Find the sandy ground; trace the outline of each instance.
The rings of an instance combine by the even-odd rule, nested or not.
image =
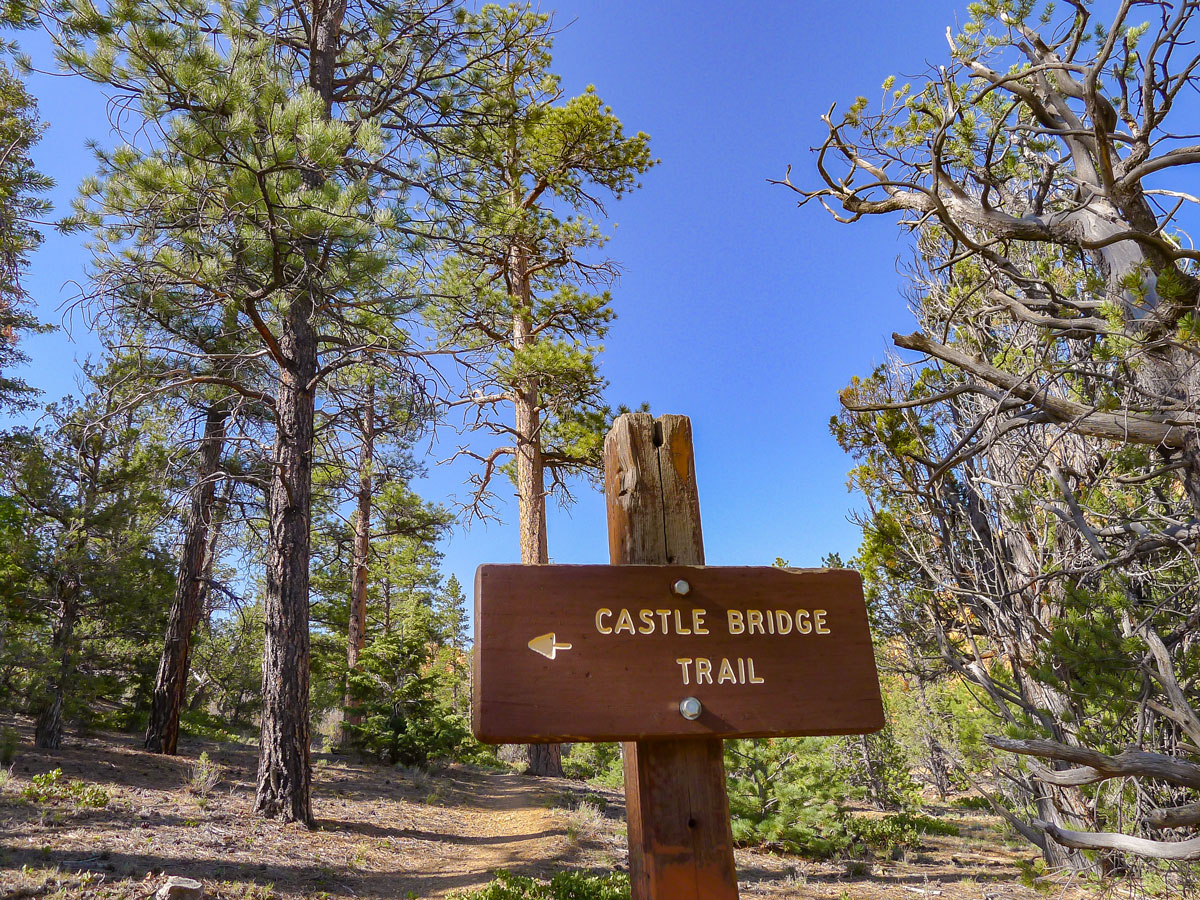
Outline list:
[[[625,869],[626,860],[622,794],[567,780],[544,779],[455,767],[433,775],[323,754],[315,755],[315,831],[264,821],[252,815],[255,747],[183,740],[180,757],[168,758],[142,752],[135,736],[115,734],[70,735],[61,751],[34,751],[28,722],[17,722],[23,740],[10,776],[0,787],[0,898],[149,898],[168,874],[203,880],[208,898],[247,900],[296,900],[312,898],[442,898],[457,890],[485,885],[498,868],[543,877],[566,868],[602,872]],[[1041,893],[1020,884],[1018,863],[1035,855],[1027,846],[1005,844],[992,817],[960,810],[948,811],[961,830],[959,837],[931,837],[903,861],[823,862],[747,850],[736,851],[743,898],[803,897],[836,900],[988,900],[1075,896],[1061,884]],[[82,807],[75,800],[31,801],[21,797],[32,776],[61,767],[64,778],[100,786],[109,797],[103,808]],[[192,766],[202,750],[221,767],[221,780],[203,797],[192,785]]]

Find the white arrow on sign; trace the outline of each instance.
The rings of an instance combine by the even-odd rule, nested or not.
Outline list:
[[[529,648],[551,660],[556,658],[557,651],[572,649],[572,643],[557,642],[555,633],[551,632],[534,638],[528,642]]]

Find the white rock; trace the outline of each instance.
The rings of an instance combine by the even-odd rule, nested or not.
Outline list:
[[[203,900],[204,890],[201,882],[193,879],[180,876],[169,876],[165,882],[155,895],[155,900]]]

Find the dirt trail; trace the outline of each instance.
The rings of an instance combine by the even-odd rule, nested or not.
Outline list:
[[[563,851],[567,833],[561,813],[552,813],[551,808],[564,792],[550,789],[530,790],[529,779],[511,774],[460,772],[448,773],[454,792],[454,811],[459,813],[458,836],[473,849],[457,870],[462,873],[486,873],[501,869],[519,867],[531,860],[539,860],[555,856]]]
[[[454,767],[439,775],[375,765],[326,754],[315,754],[313,806],[317,820],[315,831],[260,820],[253,815],[255,748],[198,741],[182,741],[180,758],[165,758],[141,751],[135,736],[110,735],[70,738],[67,747],[55,752],[33,750],[27,723],[18,723],[24,737],[10,781],[0,790],[0,897],[52,895],[31,891],[36,881],[62,881],[63,897],[143,897],[143,880],[170,873],[198,878],[210,885],[208,896],[219,898],[441,898],[452,891],[484,885],[499,868],[540,876],[564,866],[607,870],[617,864],[610,836],[574,827],[571,798],[582,791],[578,783]],[[64,781],[76,779],[101,786],[110,796],[104,809],[84,809],[69,801],[31,803],[19,797],[32,776],[61,767]],[[191,766],[202,750],[221,766],[222,781],[204,798],[189,787]],[[616,793],[610,796],[613,816],[623,816]],[[58,873],[83,873],[79,879],[59,878]],[[33,876],[19,872],[26,865],[38,871]]]

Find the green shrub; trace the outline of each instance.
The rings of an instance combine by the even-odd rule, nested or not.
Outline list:
[[[838,778],[859,791],[876,806],[884,809],[910,811],[920,806],[919,787],[910,772],[910,763],[890,724],[877,733],[836,738],[829,741]]]
[[[108,792],[98,785],[85,783],[78,781],[72,781],[68,786],[68,793],[76,807],[106,808],[111,800]]]
[[[6,726],[0,730],[0,766],[10,766],[14,761],[19,741],[19,735],[15,728]]]
[[[829,738],[783,738],[759,740],[731,740],[725,742],[725,755],[734,839],[741,845],[763,845],[816,858],[833,856],[849,847],[850,840],[842,824],[841,802],[862,796],[862,791],[848,783],[835,766]]]
[[[563,872],[555,875],[548,883],[502,871],[496,873],[495,881],[481,889],[450,894],[451,900],[628,900],[630,893],[628,876],[618,873],[600,876],[576,872]]]
[[[21,795],[24,799],[37,803],[49,802],[60,799],[64,796],[65,786],[61,783],[63,774],[61,768],[57,768],[48,772],[32,776],[30,785],[21,791]]]
[[[229,720],[206,709],[184,709],[181,713],[181,730],[189,736],[224,743],[242,743],[253,736],[250,730],[240,728],[236,730],[231,728]]]
[[[443,673],[431,667],[430,643],[418,628],[404,634],[383,634],[367,645],[359,656],[357,669],[349,674],[350,693],[359,703],[356,710],[362,722],[348,727],[353,743],[389,763],[422,766],[432,760],[461,757],[473,742],[465,720],[442,695],[440,688]]]
[[[959,830],[955,825],[927,816],[904,812],[880,817],[848,816],[845,821],[846,833],[854,843],[880,854],[889,855],[918,845],[922,834],[958,835]]]
[[[1044,859],[1039,857],[1032,860],[1019,859],[1015,862],[1020,872],[1020,882],[1025,886],[1043,893],[1053,890],[1054,880],[1046,878],[1048,870]]]
[[[110,800],[108,793],[98,785],[92,785],[76,780],[64,782],[61,769],[57,768],[49,772],[33,776],[30,784],[21,793],[22,798],[35,803],[55,803],[69,800],[78,808],[105,808]]]
[[[1169,887],[1164,877],[1159,872],[1148,872],[1142,875],[1142,887],[1146,894],[1153,897],[1165,896],[1169,896]]]
[[[824,859],[839,855],[851,847],[849,836],[840,825],[835,809],[820,805],[796,815],[777,814],[757,819],[733,818],[732,829],[735,843],[740,846],[762,846],[815,859]]]
[[[910,779],[890,746],[871,744],[860,739],[816,738],[726,741],[726,756],[733,835],[738,845],[761,845],[814,858],[828,858],[850,853],[870,852],[893,855],[918,844],[922,833],[958,833],[954,826],[907,809],[884,816],[855,816],[843,804],[872,795],[880,804],[912,804],[915,798]],[[870,753],[873,774],[868,778],[855,771]]]
[[[623,783],[623,764],[618,743],[578,743],[572,745],[562,760],[564,773],[567,777],[590,781],[610,787],[620,787]]]
[[[902,812],[883,816],[862,816],[850,814],[835,806],[826,804],[789,815],[778,814],[755,821],[734,818],[733,829],[735,841],[741,845],[763,845],[813,858],[824,859],[849,854],[869,852],[882,856],[894,856],[901,851],[917,847],[923,834],[958,835],[958,827],[931,817]]]

